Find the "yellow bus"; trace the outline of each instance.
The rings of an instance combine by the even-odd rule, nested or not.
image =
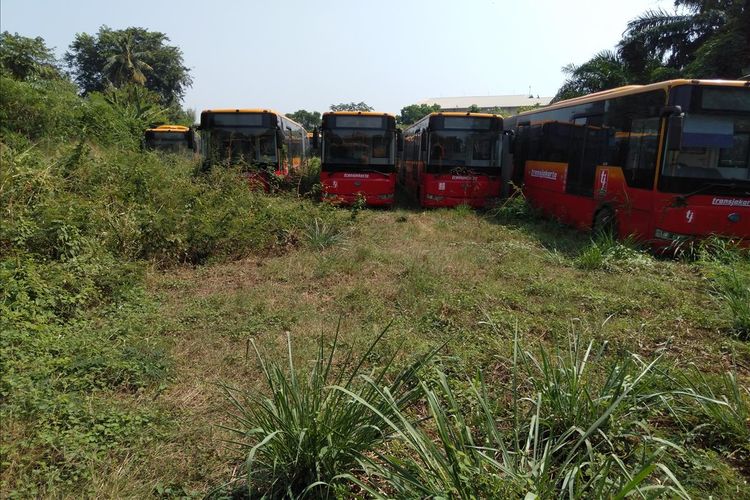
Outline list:
[[[147,129],[144,133],[144,148],[152,150],[157,150],[171,152],[197,152],[198,144],[194,131],[188,127],[177,125],[161,125],[156,127]]]

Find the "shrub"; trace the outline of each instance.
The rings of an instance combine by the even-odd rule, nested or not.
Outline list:
[[[413,403],[418,394],[414,386],[416,374],[432,355],[423,356],[405,368],[397,370],[394,364],[395,353],[375,370],[367,369],[365,363],[386,332],[386,327],[357,360],[350,349],[341,360],[338,350],[338,330],[328,351],[323,336],[319,340],[316,359],[311,370],[306,374],[298,369],[294,363],[291,343],[288,339],[288,368],[266,359],[251,340],[256,352],[267,391],[266,396],[225,386],[225,393],[235,407],[237,427],[231,429],[245,444],[247,454],[245,479],[248,497],[253,498],[256,492],[266,497],[315,495],[323,498],[343,481],[342,473],[351,471],[364,454],[372,451],[386,436],[379,419],[397,413]],[[379,398],[384,390],[392,397],[387,402]],[[366,402],[372,401],[371,405],[354,404],[351,398]]]

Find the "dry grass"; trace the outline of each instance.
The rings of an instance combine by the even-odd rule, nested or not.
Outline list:
[[[145,493],[155,484],[178,485],[185,491],[205,492],[231,478],[242,458],[238,450],[224,442],[229,436],[216,426],[227,422],[228,405],[217,386],[221,381],[250,389],[258,387],[260,373],[247,346],[251,336],[267,352],[283,354],[286,331],[292,335],[299,363],[308,362],[320,331],[332,334],[340,317],[342,346],[365,346],[390,319],[395,320],[391,332],[372,360],[373,364],[401,343],[408,354],[448,340],[445,352],[448,369],[472,371],[481,368],[488,383],[505,383],[514,329],[518,328],[529,345],[539,341],[553,345],[563,341],[572,328],[609,342],[614,349],[646,354],[665,348],[667,356],[711,372],[735,368],[746,383],[750,374],[750,353],[743,345],[721,334],[728,320],[690,264],[654,259],[647,271],[611,273],[579,270],[574,264],[575,249],[586,244],[586,237],[544,223],[517,227],[494,224],[480,215],[448,212],[365,211],[338,245],[320,250],[299,250],[276,256],[251,258],[225,264],[150,273],[149,287],[162,301],[176,366],[175,380],[155,401],[172,415],[178,427],[137,459],[131,458],[113,469],[101,484],[101,494],[118,496]],[[500,327],[500,334],[488,326],[488,319]],[[559,246],[548,243],[558,238]]]

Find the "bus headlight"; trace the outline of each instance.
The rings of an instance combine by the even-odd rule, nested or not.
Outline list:
[[[427,194],[425,194],[425,198],[429,200],[436,201],[441,201],[445,199],[445,197],[443,196]]]
[[[389,193],[387,194],[382,194],[377,196],[378,198],[379,199],[386,200],[395,198],[393,193]]]

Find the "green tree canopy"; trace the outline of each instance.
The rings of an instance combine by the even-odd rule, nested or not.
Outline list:
[[[398,122],[403,125],[410,125],[427,115],[433,112],[441,111],[440,105],[436,104],[412,104],[402,108],[399,115],[396,117]]]
[[[24,80],[35,78],[50,79],[58,79],[63,77],[52,50],[46,44],[42,37],[30,38],[4,31],[0,35],[0,72],[15,79]]]
[[[306,130],[310,131],[317,127],[321,126],[321,113],[316,111],[312,112],[304,110],[298,110],[298,111],[291,113],[286,114],[287,117],[301,124]]]
[[[159,95],[161,104],[167,106],[175,105],[183,98],[186,89],[192,85],[189,69],[184,66],[182,52],[178,47],[168,45],[169,39],[165,34],[137,27],[130,27],[123,30],[115,30],[103,25],[95,36],[84,33],[77,34],[65,55],[65,60],[70,68],[77,83],[84,93],[105,90],[110,84],[118,87],[135,83],[143,86]]]
[[[373,111],[374,108],[371,107],[364,102],[356,103],[353,102],[349,103],[332,104],[329,109],[332,111],[362,111],[364,112]]]
[[[602,51],[582,65],[569,65],[564,68],[568,78],[554,99],[559,100],[628,84],[645,84],[677,77],[694,78],[717,78],[736,79],[750,73],[750,0],[675,0],[675,11],[649,10],[629,22],[625,32],[615,51]]]

